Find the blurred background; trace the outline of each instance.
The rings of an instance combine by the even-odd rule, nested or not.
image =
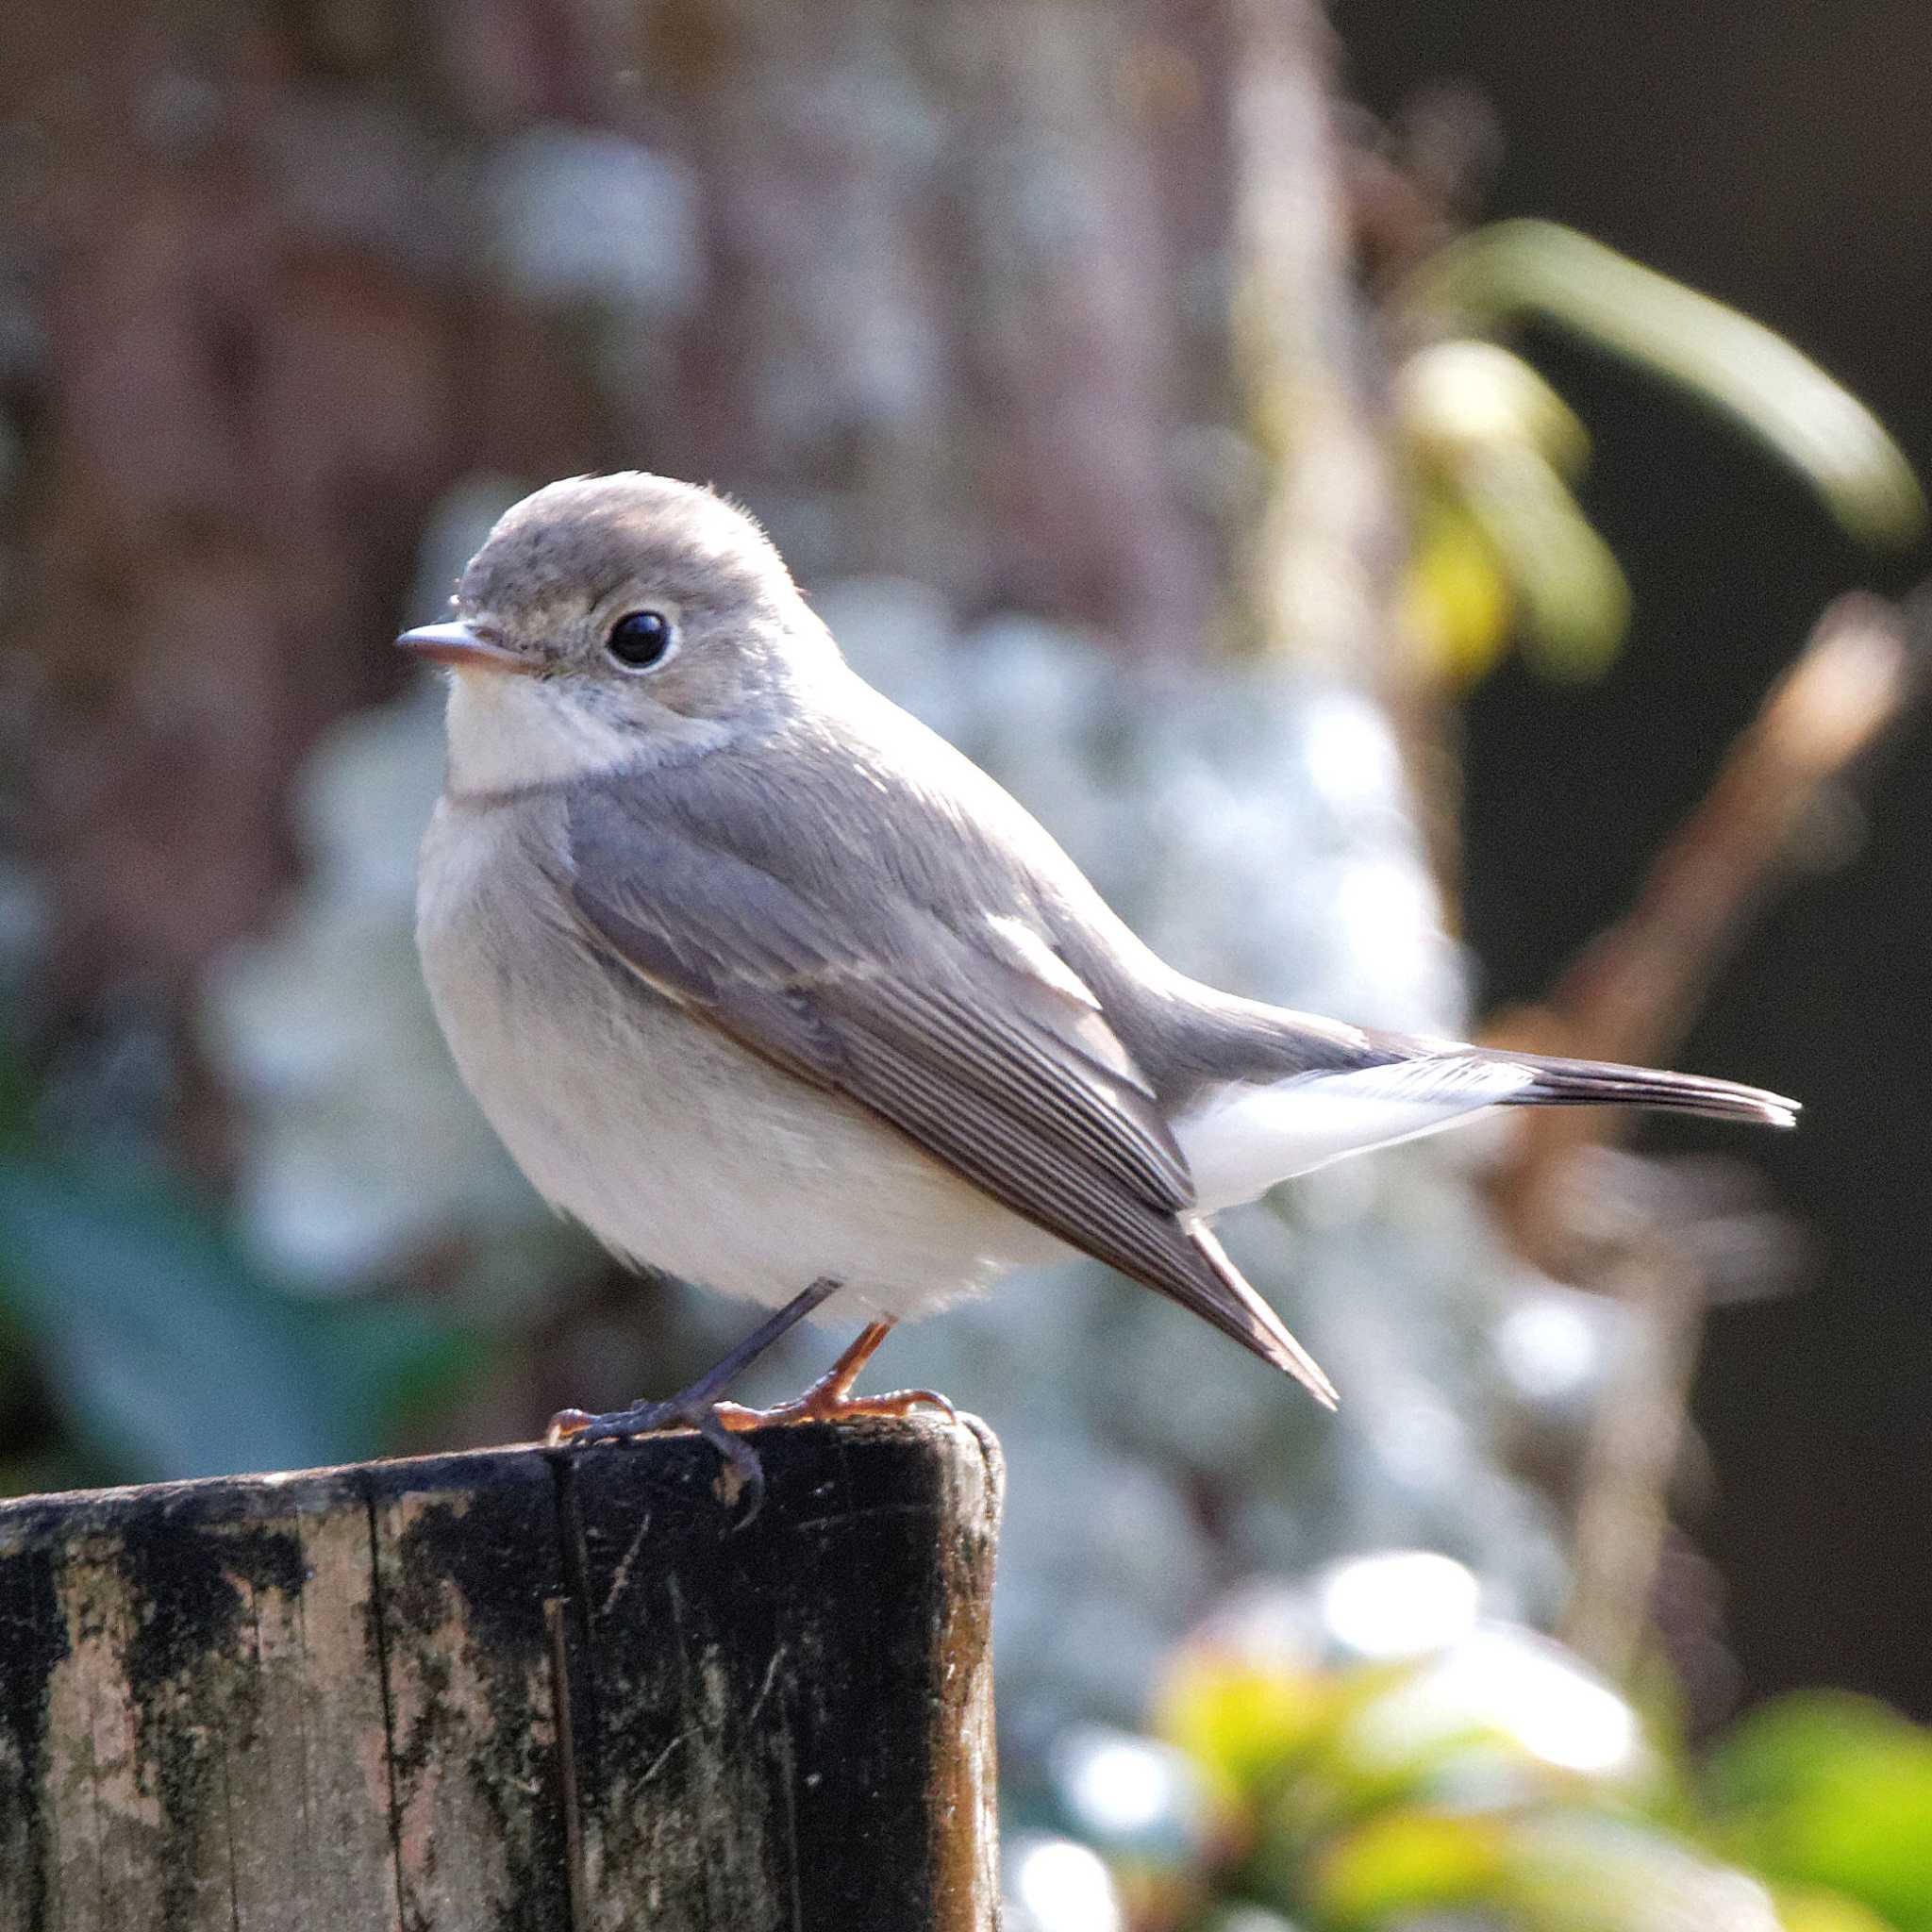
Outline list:
[[[283,1466],[530,1437],[553,1409],[675,1389],[741,1330],[743,1312],[674,1283],[624,1277],[528,1193],[458,1087],[421,991],[410,936],[414,846],[441,777],[440,694],[389,643],[435,611],[496,512],[554,475],[634,465],[718,483],[762,518],[855,662],[1014,788],[1169,958],[1224,986],[1363,1022],[1685,1064],[1802,1096],[1804,1131],[1755,1138],[1570,1116],[1407,1148],[1311,1178],[1226,1224],[1228,1243],[1344,1390],[1332,1420],[1205,1329],[1093,1269],[1036,1276],[891,1342],[880,1377],[937,1384],[992,1422],[1012,1464],[997,1637],[1013,1924],[1040,1928],[1442,1924],[1932,1926],[1932,1657],[1924,1641],[1932,1418],[1916,1235],[1931,822],[1920,782],[1927,309],[1923,92],[1932,16],[1907,0],[1693,8],[1374,0],[14,0],[0,79],[0,1492]],[[815,1333],[747,1393],[784,1393],[837,1346]]]

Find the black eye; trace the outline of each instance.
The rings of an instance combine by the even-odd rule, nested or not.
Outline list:
[[[616,621],[608,636],[606,649],[614,659],[628,669],[645,669],[665,658],[674,641],[674,627],[670,620],[660,611],[647,609],[627,614]]]

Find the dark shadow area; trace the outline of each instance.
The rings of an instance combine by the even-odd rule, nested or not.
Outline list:
[[[1932,1708],[1932,1660],[1922,1637],[1932,1521],[1919,1099],[1932,1072],[1924,938],[1932,924],[1932,799],[1920,775],[1924,731],[1899,749],[1873,799],[1869,841],[1855,867],[1791,891],[1718,991],[1683,1058],[1800,1095],[1809,1108],[1804,1132],[1752,1154],[1819,1237],[1823,1262],[1809,1292],[1780,1304],[1722,1313],[1712,1324],[1695,1407],[1715,1464],[1715,1497],[1696,1529],[1730,1581],[1728,1624],[1753,1695],[1829,1680],[1880,1692],[1923,1716]],[[1798,342],[1871,403],[1923,470],[1932,456],[1923,320],[1932,303],[1922,76],[1932,67],[1932,12],[1902,0],[1818,10],[1797,3],[1688,8],[1635,2],[1578,10],[1507,0],[1471,9],[1414,0],[1347,0],[1336,9],[1357,92],[1383,114],[1432,79],[1472,80],[1493,104],[1507,146],[1486,211],[1560,218],[1750,312]],[[1830,596],[1856,582],[1899,591],[1927,571],[1923,553],[1878,572],[1740,438],[1673,397],[1560,343],[1528,344],[1596,436],[1586,505],[1630,574],[1637,613],[1627,650],[1602,685],[1561,691],[1509,666],[1481,689],[1469,710],[1466,917],[1491,1001],[1534,994],[1626,897],[1658,842],[1702,791],[1723,749]]]

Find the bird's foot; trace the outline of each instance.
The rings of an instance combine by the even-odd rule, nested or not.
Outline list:
[[[829,1390],[821,1382],[794,1399],[762,1409],[726,1402],[718,1405],[718,1413],[725,1427],[734,1431],[799,1423],[824,1421],[834,1422],[861,1417],[907,1418],[922,1407],[935,1408],[951,1421],[958,1419],[956,1407],[944,1394],[929,1390],[907,1390],[858,1397],[846,1391]]]
[[[595,1415],[573,1408],[560,1409],[551,1420],[544,1438],[548,1446],[585,1446],[682,1429],[693,1429],[716,1449],[724,1462],[729,1502],[742,1495],[750,1497],[738,1527],[748,1525],[762,1505],[765,1482],[758,1456],[741,1437],[743,1432],[767,1426],[865,1417],[906,1418],[922,1407],[936,1408],[954,1422],[958,1412],[947,1397],[929,1390],[909,1390],[860,1397],[852,1393],[854,1381],[892,1324],[881,1320],[868,1326],[825,1374],[792,1400],[766,1408],[755,1408],[716,1398],[724,1376],[716,1370],[687,1390],[662,1402],[640,1402],[625,1409]]]
[[[595,1414],[574,1408],[564,1408],[552,1417],[544,1434],[546,1444],[553,1447],[572,1443],[586,1447],[596,1442],[629,1440],[681,1429],[692,1429],[709,1437],[714,1429],[723,1427],[717,1417],[718,1403],[682,1394],[659,1402],[641,1401],[620,1410]]]
[[[622,1410],[597,1415],[568,1407],[553,1416],[544,1433],[547,1446],[580,1445],[632,1439],[681,1429],[692,1429],[712,1442],[728,1460],[748,1447],[727,1438],[761,1427],[812,1422],[835,1422],[859,1417],[907,1418],[924,1407],[936,1409],[951,1421],[958,1419],[956,1407],[944,1394],[926,1389],[904,1390],[868,1396],[854,1395],[842,1378],[827,1375],[795,1398],[764,1408],[729,1402],[675,1397],[659,1402],[641,1402]]]
[[[891,1329],[891,1322],[879,1321],[869,1324],[824,1375],[794,1399],[761,1410],[729,1403],[718,1405],[724,1426],[736,1430],[808,1422],[837,1421],[871,1416],[905,1418],[921,1407],[935,1407],[954,1422],[958,1411],[945,1396],[930,1390],[907,1390],[862,1397],[852,1392],[856,1379]]]
[[[598,1415],[569,1407],[552,1417],[544,1439],[550,1446],[588,1447],[600,1442],[626,1441],[681,1429],[694,1430],[714,1447],[723,1463],[726,1505],[745,1499],[737,1527],[747,1526],[762,1507],[765,1481],[761,1460],[742,1433],[766,1426],[875,1416],[905,1418],[922,1407],[934,1407],[954,1421],[958,1411],[945,1396],[930,1390],[911,1390],[858,1397],[827,1376],[794,1399],[765,1409],[732,1403],[678,1397]]]
[[[717,1451],[724,1464],[728,1504],[742,1496],[748,1499],[737,1526],[744,1527],[757,1516],[764,1499],[764,1476],[760,1458],[737,1431],[756,1425],[724,1413],[753,1414],[690,1391],[663,1401],[637,1403],[625,1409],[594,1415],[570,1407],[554,1414],[544,1434],[546,1445],[586,1447],[601,1442],[625,1441],[682,1429],[694,1430]]]

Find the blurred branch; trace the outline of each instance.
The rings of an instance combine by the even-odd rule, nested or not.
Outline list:
[[[1924,633],[1932,622],[1932,591],[1921,591],[1905,611],[1861,592],[1840,598],[1824,611],[1799,658],[1771,690],[1757,718],[1737,742],[1707,796],[1657,859],[1629,914],[1592,941],[1541,1005],[1501,1013],[1485,1031],[1489,1043],[1589,1058],[1653,1062],[1672,1056],[1689,1030],[1707,988],[1770,890],[1793,868],[1822,804],[1835,788],[1852,783],[1861,761],[1924,694]],[[1545,1109],[1530,1115],[1493,1183],[1498,1209],[1521,1250],[1545,1267],[1559,1267],[1563,1241],[1557,1182],[1561,1169],[1583,1146],[1629,1132],[1635,1116],[1603,1109]]]
[[[1233,365],[1245,402],[1245,430],[1262,455],[1264,488],[1235,575],[1234,636],[1257,649],[1371,693],[1383,707],[1398,743],[1445,921],[1454,922],[1459,858],[1459,766],[1446,691],[1412,642],[1403,590],[1413,520],[1388,421],[1392,404],[1380,320],[1372,324],[1357,287],[1365,209],[1359,187],[1365,146],[1338,105],[1334,33],[1315,0],[1245,0],[1235,11],[1239,39],[1230,58],[1236,258]]]
[[[1652,1223],[1633,1242],[1604,1284],[1633,1314],[1631,1346],[1604,1393],[1579,1472],[1571,1591],[1557,1635],[1615,1681],[1627,1682],[1650,1625],[1653,1586],[1669,1523],[1667,1498],[1683,1449],[1687,1414],[1707,1300],[1706,1277],[1695,1255],[1675,1238],[1679,1229]]]
[[[1375,688],[1391,670],[1388,602],[1404,542],[1388,453],[1360,378],[1367,358],[1344,184],[1349,144],[1335,117],[1332,30],[1311,0],[1248,0],[1237,12],[1241,44],[1234,59],[1238,280],[1235,362],[1247,397],[1248,425],[1267,462],[1268,488],[1254,534],[1246,603],[1260,646]]]
[[[1793,868],[1824,800],[1870,770],[1874,751],[1922,697],[1929,597],[1922,591],[1904,610],[1863,593],[1836,600],[1733,749],[1711,791],[1656,862],[1630,913],[1591,944],[1541,1006],[1505,1014],[1487,1030],[1491,1042],[1584,1057],[1651,1062],[1670,1058],[1689,1028],[1709,984],[1772,887]],[[1604,1109],[1551,1110],[1529,1118],[1493,1185],[1499,1211],[1521,1251],[1551,1271],[1589,1274],[1633,1314],[1632,1353],[1605,1394],[1579,1474],[1574,1587],[1561,1635],[1611,1675],[1627,1674],[1644,1639],[1706,1309],[1716,1291],[1734,1291],[1739,1269],[1708,1184],[1652,1162],[1617,1162],[1601,1143],[1630,1131],[1632,1116]]]

